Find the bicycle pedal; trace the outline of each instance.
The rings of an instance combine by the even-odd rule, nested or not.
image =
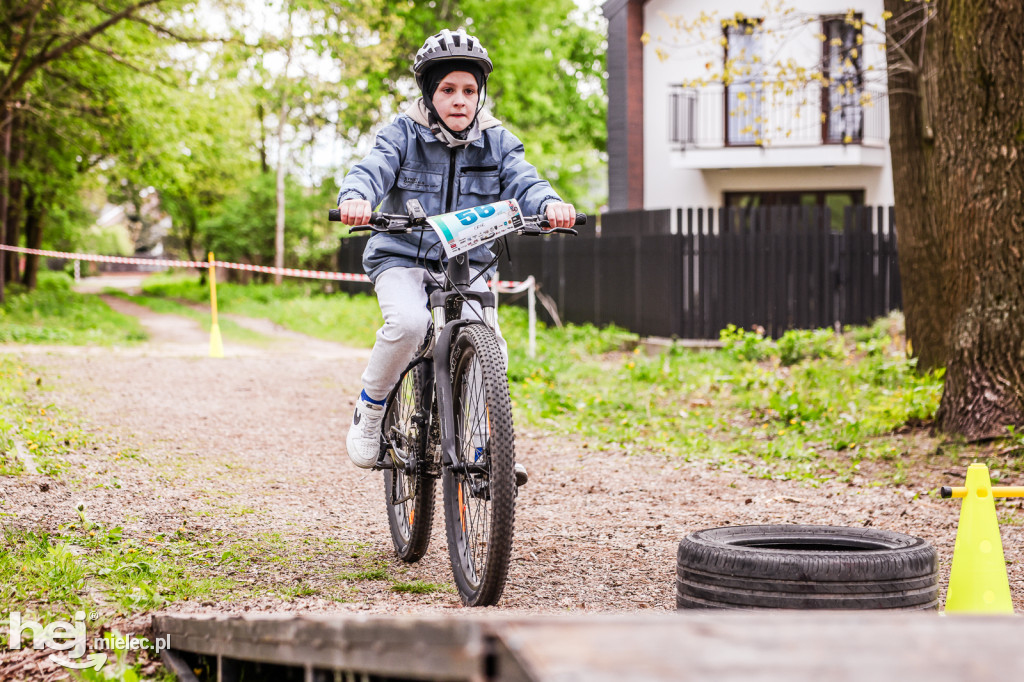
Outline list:
[[[516,487],[523,487],[528,481],[528,474],[524,466],[518,463],[517,462],[514,466],[515,479]]]

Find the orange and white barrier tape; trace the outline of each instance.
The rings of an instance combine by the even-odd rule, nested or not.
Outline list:
[[[217,261],[209,262],[124,257],[50,251],[4,245],[0,245],[0,250],[10,251],[63,259],[124,264],[131,264],[200,269],[212,267],[250,271],[287,276],[317,279],[362,282],[370,282],[366,274],[344,273],[264,266]]]
[[[216,261],[190,261],[112,256],[52,251],[27,248],[0,244],[0,251],[8,251],[69,260],[198,269],[209,268],[222,268],[312,279],[369,283],[369,277],[361,273],[343,273],[256,265]],[[523,281],[492,280],[489,285],[495,294],[501,293],[512,294],[528,291],[529,333],[528,354],[535,358],[536,346],[535,279],[531,276]]]
[[[203,269],[213,267],[271,274],[280,274],[284,276],[326,280],[360,282],[369,283],[369,277],[361,273],[346,273],[266,266],[218,261],[211,262],[110,256],[34,249],[0,244],[0,250],[71,260],[184,268]],[[513,281],[498,281],[497,285],[502,293],[519,293],[529,286],[530,280],[521,282]]]
[[[208,267],[207,263],[201,262],[139,258],[108,256],[41,250],[0,244],[0,250],[71,260],[79,260],[125,264],[140,264],[173,267],[198,268]]]

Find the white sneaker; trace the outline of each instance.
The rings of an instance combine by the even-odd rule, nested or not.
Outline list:
[[[347,435],[346,444],[349,457],[356,466],[365,469],[370,469],[376,464],[380,451],[380,444],[381,424],[384,413],[384,407],[364,401],[361,397],[357,402],[351,426]]]

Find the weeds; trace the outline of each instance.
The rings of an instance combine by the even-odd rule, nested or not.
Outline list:
[[[131,345],[146,339],[146,333],[136,318],[120,314],[112,310],[98,297],[79,294],[71,291],[72,280],[64,273],[39,272],[38,287],[30,292],[17,285],[10,285],[6,301],[0,308],[0,343],[64,344],[83,345]]]
[[[422,594],[427,594],[437,592],[455,592],[451,586],[425,582],[421,580],[416,580],[409,582],[397,582],[390,587],[392,591],[401,593]]]
[[[39,473],[56,477],[65,467],[67,454],[87,444],[87,436],[73,425],[51,404],[44,399],[46,389],[41,378],[15,359],[5,355],[0,355],[0,475],[14,475],[24,473],[26,464],[17,455],[19,450],[34,462]]]
[[[646,357],[638,348],[625,353],[630,337],[620,330],[582,328],[538,331],[538,357],[530,360],[524,353],[522,310],[504,308],[501,317],[511,352],[509,378],[517,419],[539,428],[580,435],[589,447],[712,460],[766,477],[807,479],[850,478],[862,460],[886,462],[891,482],[906,481],[906,469],[898,464],[900,448],[892,442],[894,432],[908,423],[924,423],[933,418],[942,391],[942,372],[920,375],[889,330],[894,324],[886,318],[875,325],[838,334],[830,330],[792,330],[775,342],[762,334],[731,327],[722,332],[722,351],[691,351],[676,347],[657,357]],[[589,339],[589,348],[579,341],[580,332]]]

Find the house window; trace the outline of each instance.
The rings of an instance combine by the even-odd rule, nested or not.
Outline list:
[[[845,17],[822,18],[824,37],[823,72],[828,82],[822,93],[823,125],[822,135],[825,143],[843,143],[860,142],[863,138],[863,111],[861,101],[863,91],[861,31],[861,19],[858,14],[849,20]]]
[[[830,211],[830,226],[833,231],[842,232],[845,208],[864,204],[864,190],[845,190],[776,191],[752,192],[725,192],[724,203],[727,208],[747,208],[793,206],[828,207]]]
[[[764,55],[761,54],[763,46],[760,31],[760,19],[746,19],[724,25],[725,39],[725,73],[724,77],[725,93],[725,144],[736,146],[758,145],[762,143],[763,111]]]

